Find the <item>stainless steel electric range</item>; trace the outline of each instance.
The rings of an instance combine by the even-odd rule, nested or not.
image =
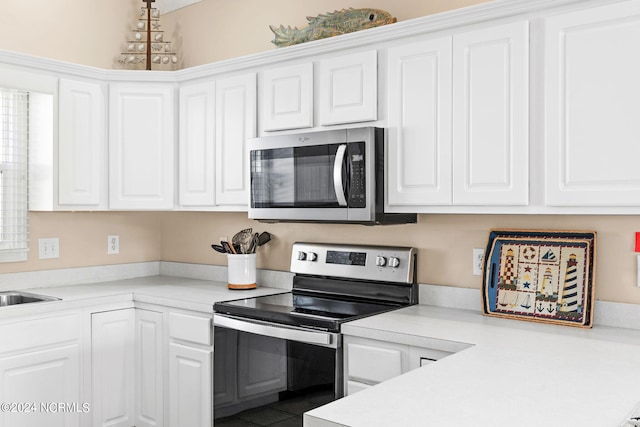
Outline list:
[[[257,378],[264,374],[265,380],[280,397],[300,393],[320,387],[332,387],[334,400],[343,396],[341,325],[346,322],[418,303],[418,287],[416,279],[416,249],[408,247],[367,246],[308,243],[295,243],[292,249],[291,270],[294,274],[292,292],[214,303],[214,335],[234,330],[238,337],[231,341],[237,344],[238,352],[246,351],[248,355],[268,354],[264,361],[254,360],[245,367],[237,366],[235,390],[243,389],[245,382],[243,369],[251,371],[246,375]],[[218,357],[230,354],[229,349],[214,348],[215,364],[226,362]],[[282,370],[279,384],[273,372]],[[237,360],[246,360],[248,356],[237,355]],[[224,406],[224,402],[215,401],[216,407]],[[252,341],[261,348],[249,348]],[[268,375],[256,367],[263,366]],[[265,339],[273,341],[265,343]]]

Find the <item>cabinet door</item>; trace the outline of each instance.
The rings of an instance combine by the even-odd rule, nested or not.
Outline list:
[[[82,371],[80,361],[81,357],[80,332],[82,323],[80,314],[66,314],[0,324],[0,336],[3,340],[0,353],[0,402],[36,404],[28,408],[31,412],[8,412],[0,411],[0,427],[38,427],[42,426],[65,427],[80,425],[81,418],[90,417],[94,407],[82,405],[86,401],[81,394]],[[56,406],[58,402],[73,404],[73,412],[58,412]]]
[[[329,125],[377,120],[377,51],[373,50],[334,57],[325,58],[319,61],[319,123],[324,126]]]
[[[167,84],[133,84],[117,83],[110,86],[109,181],[109,206],[113,209],[172,209],[174,204],[174,87]]]
[[[216,86],[216,204],[224,206],[239,206],[248,209],[248,194],[249,182],[247,140],[256,136],[256,73],[251,73],[244,75],[218,80]]]
[[[163,376],[164,368],[163,347],[163,313],[146,310],[135,309],[135,369],[136,373],[135,400],[135,427],[155,427],[163,425],[163,401],[164,397]]]
[[[62,207],[72,207],[76,209],[105,209],[107,205],[107,158],[105,97],[103,84],[62,79],[59,83],[59,116],[58,165],[58,204]]]
[[[238,334],[238,354],[237,383],[239,399],[243,399],[269,393],[285,390],[287,386],[287,356],[285,340],[247,333]]]
[[[307,63],[263,71],[260,89],[260,114],[262,131],[271,131],[313,127],[313,63]]]
[[[349,342],[346,348],[348,353],[345,377],[349,379],[353,379],[366,384],[375,384],[400,375],[406,370],[407,359],[408,355],[408,347],[404,345],[369,341],[370,342]]]
[[[0,401],[14,403],[32,403],[38,406],[28,408],[32,412],[0,412],[0,427],[38,427],[42,426],[63,427],[79,426],[80,411],[93,411],[93,407],[83,408],[80,393],[80,366],[79,359],[80,349],[77,343],[29,352],[10,357],[0,358]],[[78,403],[77,413],[58,412],[54,406],[49,413],[40,404],[58,403]]]
[[[215,84],[209,82],[180,87],[180,107],[179,168],[179,204],[183,206],[215,206],[215,181],[214,177],[215,163],[215,135],[214,131],[215,115],[215,101],[214,96]]]
[[[453,40],[453,197],[453,203],[459,205],[526,205],[528,201],[528,87],[528,22],[517,22],[454,35]]]
[[[640,58],[636,53],[640,44],[640,2],[630,1],[551,17],[545,19],[545,58],[546,182],[546,204],[558,206],[640,206],[640,169],[637,162],[640,157],[640,122],[638,118],[640,114]]]
[[[451,169],[451,37],[445,37],[391,48],[388,52],[388,155],[388,205],[393,206],[448,205],[452,203]]]
[[[169,343],[169,425],[173,427],[189,426],[194,427],[210,427],[212,423],[212,374],[211,370],[212,362],[212,350],[206,350],[174,343]]]
[[[92,401],[93,426],[114,426],[129,427],[135,424],[134,411],[134,331],[135,309],[125,309],[92,314],[92,329],[91,347],[92,371]]]

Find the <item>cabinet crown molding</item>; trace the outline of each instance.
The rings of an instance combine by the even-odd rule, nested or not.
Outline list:
[[[49,74],[54,73],[64,77],[75,77],[106,80],[106,81],[157,82],[177,83],[229,73],[242,72],[262,66],[313,57],[338,51],[366,46],[373,46],[395,40],[432,33],[491,20],[503,19],[530,14],[539,14],[545,10],[566,8],[575,5],[582,8],[619,2],[607,0],[496,0],[489,2],[408,20],[385,26],[360,31],[344,35],[220,61],[175,71],[118,70],[106,69],[39,57],[27,54],[4,50],[0,50],[0,65],[23,67],[36,71]]]

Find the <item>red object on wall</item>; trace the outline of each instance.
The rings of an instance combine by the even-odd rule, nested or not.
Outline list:
[[[640,232],[636,232],[635,235],[635,252],[640,252]]]

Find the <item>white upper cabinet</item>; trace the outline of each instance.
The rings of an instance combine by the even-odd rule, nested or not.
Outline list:
[[[411,206],[410,210],[422,205],[448,205],[452,203],[451,110],[451,36],[392,47],[388,52],[388,81],[387,86],[388,108],[388,146],[387,150],[388,192],[388,205],[393,206]]]
[[[266,70],[262,73],[259,87],[260,117],[260,126],[263,131],[273,131],[313,127],[313,62]]]
[[[640,169],[637,162],[640,157],[640,58],[637,51],[640,46],[640,1],[626,1],[621,3],[545,18],[545,95],[546,143],[545,152],[546,204],[554,206],[640,206]]]
[[[318,61],[319,73],[318,91],[319,101],[319,124],[323,126],[377,120],[377,50],[371,50],[362,52],[351,53],[347,55],[333,56],[324,58]]]
[[[237,206],[244,209],[248,209],[248,201],[249,181],[247,140],[256,136],[256,73],[250,73],[242,75],[226,78],[216,81],[215,97],[216,101],[216,168],[216,205],[231,206]]]
[[[179,205],[184,206],[215,206],[215,201],[215,91],[215,82],[210,82],[180,86],[179,103]]]
[[[453,203],[457,205],[524,205],[528,204],[529,164],[529,126],[529,49],[528,22],[524,21],[485,28],[454,35],[453,44]]]
[[[106,108],[105,85],[91,82],[61,79],[59,83],[59,125],[58,160],[58,203],[62,208],[85,209],[107,209],[107,155],[106,132]]]
[[[110,86],[109,111],[109,208],[114,209],[172,209],[174,205],[174,160],[175,156],[174,111],[174,88],[172,84],[164,83],[115,83]]]

